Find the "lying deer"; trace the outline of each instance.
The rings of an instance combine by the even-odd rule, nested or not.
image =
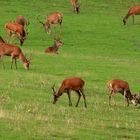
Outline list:
[[[59,24],[60,25],[60,29],[61,31],[61,26],[63,18],[63,14],[59,12],[52,12],[54,13],[50,13],[47,17],[47,19],[45,23],[39,20],[39,16],[38,15],[37,20],[40,21],[38,22],[42,24],[45,29],[46,32],[49,33],[50,33],[50,28],[51,24],[55,24],[53,25]]]
[[[53,45],[48,47],[48,48],[45,49],[45,53],[51,53],[58,54],[58,51],[59,47],[63,45],[63,42],[60,41],[60,39],[54,39],[54,44]]]
[[[17,23],[11,22],[8,23],[7,24],[6,22],[5,27],[7,31],[7,43],[8,41],[8,37],[9,35],[12,39],[12,44],[14,40],[14,34],[16,34],[20,41],[20,45],[23,45],[24,41],[26,38],[26,33],[23,26]]]
[[[135,7],[131,7],[128,12],[127,15],[123,18],[123,22],[125,26],[126,24],[126,22],[129,17],[132,16],[133,20],[133,25],[134,23],[134,17],[135,15],[139,15],[140,13],[140,6],[133,6]]]
[[[11,56],[11,69],[13,65],[13,62],[15,62],[16,69],[17,69],[17,65],[16,61],[18,57],[19,58],[24,67],[24,68],[28,70],[29,68],[31,58],[31,54],[30,56],[29,60],[28,58],[27,60],[25,56],[19,47],[17,46],[5,43],[3,39],[2,38],[1,36],[0,39],[0,58],[1,60],[4,55],[9,56]]]
[[[73,11],[78,14],[80,9],[80,5],[78,4],[78,0],[71,0],[71,3],[73,7]]]
[[[84,88],[84,83],[85,83],[81,78],[77,77],[69,77],[71,78],[67,78],[62,81],[61,85],[56,93],[56,90],[55,92],[54,86],[52,87],[54,99],[53,100],[53,104],[55,104],[59,97],[65,92],[67,93],[69,101],[69,106],[72,106],[71,97],[70,99],[71,92],[72,90],[76,92],[78,96],[78,98],[76,106],[77,108],[81,97],[82,96],[83,96],[85,105],[85,109],[87,107],[86,102],[85,96],[83,92]]]
[[[109,105],[111,105],[111,100],[112,96],[119,92],[120,93],[124,96],[124,98],[127,102],[127,106],[129,106],[129,100],[132,104],[136,105],[136,99],[135,101],[133,94],[132,96],[131,92],[129,88],[129,85],[126,81],[116,79],[108,81],[108,83],[107,84],[110,92],[109,99]]]

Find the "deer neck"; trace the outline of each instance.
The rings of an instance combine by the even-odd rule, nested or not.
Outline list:
[[[133,97],[130,90],[127,90],[126,92],[126,96],[130,101],[134,98]]]
[[[19,56],[19,58],[21,61],[23,65],[27,63],[27,59],[25,57],[22,52],[21,52]]]
[[[125,21],[126,23],[126,21],[129,17],[131,15],[127,14],[123,19],[123,21]]]
[[[61,85],[56,94],[57,97],[58,95],[58,97],[62,95],[64,91],[64,87],[65,86]]]
[[[55,48],[55,50],[58,50],[59,46],[56,45],[56,43],[54,43],[53,48]]]
[[[46,27],[47,32],[48,31],[50,27],[50,22],[48,20],[45,25]]]

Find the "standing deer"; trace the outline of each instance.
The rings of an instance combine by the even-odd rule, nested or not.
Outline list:
[[[26,33],[23,26],[17,23],[11,22],[8,23],[7,24],[6,22],[5,27],[7,31],[7,43],[8,41],[8,37],[9,35],[12,39],[12,44],[14,40],[14,34],[16,34],[20,41],[20,45],[22,46],[24,42],[24,41],[26,38]]]
[[[37,20],[40,21],[38,22],[42,24],[45,30],[49,35],[50,33],[50,28],[51,24],[55,24],[53,25],[59,24],[60,26],[60,32],[61,30],[61,26],[63,18],[63,14],[59,12],[52,12],[54,13],[50,13],[47,17],[47,19],[45,23],[39,20],[39,16],[37,16]]]
[[[67,93],[69,101],[69,106],[72,106],[72,104],[70,96],[71,93],[70,93],[72,90],[76,92],[78,96],[78,98],[76,106],[77,108],[81,97],[82,96],[83,96],[85,105],[85,109],[87,107],[86,102],[85,96],[83,92],[84,88],[84,83],[85,83],[81,78],[77,77],[69,77],[71,78],[67,78],[63,80],[60,87],[59,88],[57,92],[55,91],[54,86],[52,87],[54,99],[53,100],[53,104],[55,104],[59,97],[65,92]]]
[[[58,54],[58,51],[59,47],[63,45],[63,42],[59,40],[61,39],[54,39],[54,44],[53,45],[48,47],[48,48],[45,49],[45,53],[51,53]]]
[[[5,43],[3,39],[2,38],[1,36],[0,39],[0,60],[4,55],[9,56],[11,56],[11,68],[12,70],[13,62],[15,62],[16,69],[17,69],[17,65],[16,60],[18,57],[20,59],[22,64],[23,64],[24,68],[28,70],[29,68],[31,58],[31,54],[30,57],[28,60],[26,58],[19,47],[17,46]]]
[[[79,13],[80,5],[78,4],[78,0],[71,0],[71,3],[73,7],[73,11],[78,14]]]
[[[126,22],[129,17],[132,16],[133,20],[133,25],[134,23],[134,17],[135,15],[139,15],[140,13],[140,6],[133,6],[135,7],[131,7],[128,12],[127,15],[123,18],[123,22],[125,26],[126,24]]]
[[[136,105],[136,100],[135,100],[133,95],[131,93],[131,91],[130,91],[128,82],[121,80],[116,79],[108,81],[108,83],[107,84],[110,92],[109,99],[109,105],[111,105],[111,97],[117,93],[119,92],[120,93],[124,96],[124,98],[127,102],[127,106],[129,106],[129,101],[135,105]]]

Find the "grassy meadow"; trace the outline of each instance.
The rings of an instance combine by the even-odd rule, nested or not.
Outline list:
[[[30,21],[30,25],[28,26],[29,34],[22,47],[21,48],[28,58],[32,51],[32,59],[30,69],[25,71],[20,61],[18,59],[18,69],[11,69],[10,57],[5,56],[4,58],[5,70],[0,64],[0,139],[3,140],[140,140],[140,107],[131,105],[128,107],[124,107],[124,98],[119,94],[115,96],[116,106],[109,107],[108,102],[108,98],[109,92],[106,84],[108,80],[117,78],[128,81],[132,92],[136,93],[140,91],[140,16],[135,16],[135,25],[132,24],[132,18],[130,17],[126,26],[123,25],[122,19],[126,14],[129,8],[134,5],[139,5],[140,1],[126,0],[79,0],[81,6],[79,15],[74,14],[69,0],[0,0],[0,35],[5,39],[6,33],[4,26],[6,22],[14,20],[19,15],[23,15]],[[78,108],[75,107],[77,96],[73,91],[71,95],[73,106],[71,107],[68,106],[68,98],[66,94],[60,97],[55,105],[51,104],[53,99],[51,87],[55,82],[56,89],[58,89],[63,79],[71,76],[78,76],[85,80],[85,92],[87,103],[87,109],[84,108],[84,102],[82,97],[81,99]],[[65,43],[60,49],[58,55],[48,55],[44,53],[46,47],[53,44],[53,38],[44,32],[43,26],[37,22],[36,17],[40,14],[40,19],[45,21],[46,15],[54,11],[58,11],[63,12],[64,16],[62,26],[61,40]],[[19,45],[19,41],[16,38],[15,43]],[[59,30],[57,25],[56,30],[57,34]],[[54,29],[52,26],[52,32]]]

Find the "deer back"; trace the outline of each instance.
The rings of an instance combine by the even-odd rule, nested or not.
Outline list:
[[[84,82],[81,78],[77,77],[69,77],[71,78],[66,78],[64,81],[63,79],[62,86],[63,84],[62,88],[63,86],[65,90],[66,89],[67,91],[67,89],[74,90],[78,90],[83,89],[84,86]]]
[[[135,15],[140,14],[140,6],[133,6],[135,7],[131,7],[128,12],[129,15]]]
[[[114,80],[112,80],[108,81],[108,85],[109,89],[114,91],[115,92],[120,92],[125,90],[129,90],[129,86],[127,82],[122,80],[116,79]]]
[[[62,22],[63,14],[59,12],[56,12],[49,14],[47,18],[47,22],[49,22],[49,24],[56,24]]]

